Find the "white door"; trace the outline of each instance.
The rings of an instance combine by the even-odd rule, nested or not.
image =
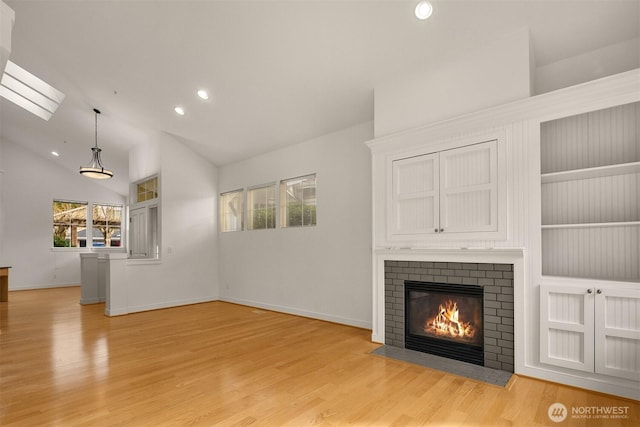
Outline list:
[[[440,225],[444,233],[459,232],[477,232],[498,231],[498,197],[497,140],[491,141],[455,149],[440,152]]]
[[[438,154],[436,153],[397,160],[392,162],[392,179],[391,210],[390,214],[391,222],[391,234],[434,234],[439,227],[439,207],[438,190],[439,186],[438,161]]]
[[[606,288],[596,289],[595,300],[595,368],[596,372],[608,375],[640,381],[640,288]]]
[[[540,359],[542,363],[590,372],[594,372],[594,307],[595,293],[594,289],[584,286],[540,285]]]
[[[147,207],[141,207],[130,210],[130,215],[130,255],[131,258],[147,258],[149,250],[147,240]]]

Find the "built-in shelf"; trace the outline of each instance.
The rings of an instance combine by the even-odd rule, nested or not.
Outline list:
[[[579,228],[597,228],[610,227],[633,226],[640,226],[640,221],[630,221],[626,222],[618,222],[596,223],[560,224],[556,224],[542,225],[542,229],[556,229]]]
[[[640,280],[640,162],[640,103],[636,102],[546,122],[541,125],[541,192],[541,275],[546,276],[631,282]]]
[[[589,168],[572,170],[552,173],[542,174],[541,177],[541,183],[544,184],[564,181],[585,179],[618,175],[623,175],[627,174],[640,173],[640,162],[631,162],[633,163],[628,163],[604,166]]]

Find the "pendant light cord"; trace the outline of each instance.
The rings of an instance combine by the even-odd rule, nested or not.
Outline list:
[[[98,114],[100,114],[100,111],[96,109],[92,110],[95,112],[95,147],[98,148],[97,139],[97,130]]]

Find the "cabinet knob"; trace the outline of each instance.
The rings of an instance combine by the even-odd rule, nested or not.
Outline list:
[[[602,290],[601,289],[597,289],[597,294],[601,294],[602,292]]]
[[[437,234],[439,232],[438,228],[435,228],[434,230]]]
[[[588,294],[592,294],[593,290],[592,289],[588,289],[587,292]]]
[[[444,232],[444,230],[445,229],[441,228],[440,227],[439,232]]]

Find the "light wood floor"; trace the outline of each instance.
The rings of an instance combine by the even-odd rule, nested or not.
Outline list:
[[[103,316],[104,305],[79,306],[79,287],[44,290],[9,292],[9,302],[0,304],[0,426],[109,426],[164,426],[200,425],[245,426],[315,425],[398,426],[426,425],[443,426],[603,426],[638,425],[640,408],[637,402],[516,376],[506,389],[370,354],[378,345],[370,342],[370,331],[220,302],[207,303],[110,318]],[[552,423],[547,414],[550,404],[557,402],[571,406],[608,406],[629,407],[627,420],[586,420],[568,419],[562,423]]]

